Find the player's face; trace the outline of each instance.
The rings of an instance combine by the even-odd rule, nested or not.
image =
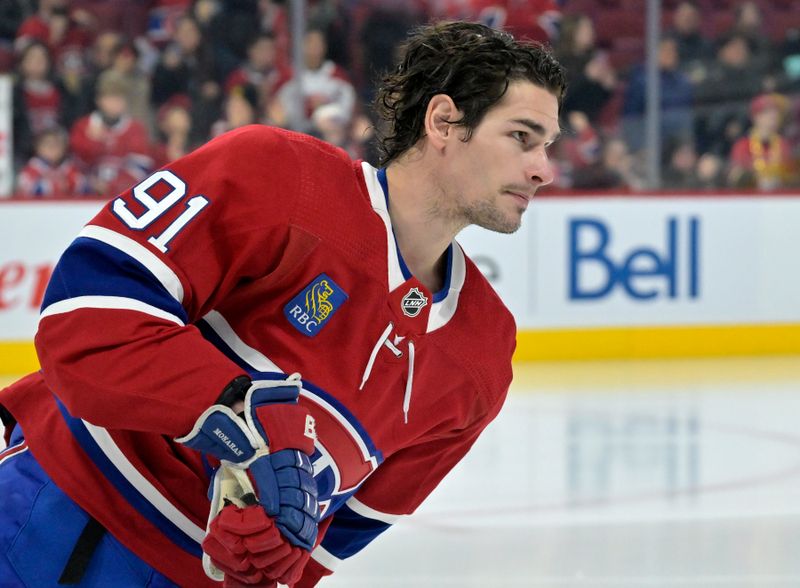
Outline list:
[[[519,228],[522,216],[538,188],[552,182],[554,174],[547,150],[559,136],[558,99],[548,91],[529,82],[516,82],[511,84],[502,100],[488,111],[467,142],[456,142],[453,150],[449,178],[452,197],[457,218],[464,222],[502,233],[512,233]]]

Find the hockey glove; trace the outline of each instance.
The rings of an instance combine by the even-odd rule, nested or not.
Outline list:
[[[195,450],[211,455],[221,461],[212,483],[209,525],[227,502],[243,506],[257,501],[268,515],[274,519],[276,527],[289,543],[305,550],[311,550],[316,542],[318,513],[317,490],[309,457],[314,452],[314,419],[297,402],[301,385],[299,375],[295,374],[284,380],[259,380],[251,384],[244,398],[244,418],[240,418],[227,405],[215,404],[200,416],[189,434],[175,440]],[[208,560],[204,558],[207,573],[220,580],[219,573],[208,565]]]
[[[230,588],[242,586],[274,586],[276,581],[286,585],[294,585],[300,578],[311,554],[306,550],[290,545],[259,506],[250,506],[242,509],[228,504],[211,523],[207,536],[203,543],[203,548],[217,568],[224,573],[225,581],[224,588]]]

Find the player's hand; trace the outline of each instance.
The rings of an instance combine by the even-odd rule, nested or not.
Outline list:
[[[267,515],[274,518],[276,527],[292,545],[308,550],[312,549],[316,541],[318,514],[317,489],[310,460],[314,447],[315,434],[313,417],[297,403],[301,383],[298,374],[283,380],[261,380],[253,382],[246,393],[244,401],[244,419],[239,417],[226,405],[213,405],[200,416],[189,434],[175,440],[198,451],[212,455],[221,461],[212,486],[212,499],[211,520],[222,507],[232,488],[242,504],[248,504],[247,495],[251,490]]]
[[[225,576],[225,588],[248,586],[275,587],[277,582],[290,586],[299,580],[310,555],[307,550],[289,544],[260,506],[252,506],[241,508],[230,505],[225,507],[211,523],[206,538],[203,543],[203,549],[213,563]]]

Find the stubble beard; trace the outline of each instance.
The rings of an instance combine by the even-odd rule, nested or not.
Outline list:
[[[497,200],[482,199],[478,202],[466,203],[460,195],[451,200],[452,196],[448,196],[444,190],[440,190],[439,196],[431,201],[427,212],[430,218],[447,218],[456,233],[470,225],[476,225],[487,230],[503,234],[512,234],[520,228],[522,213],[515,217],[503,212]]]
[[[503,212],[497,203],[483,200],[462,209],[462,213],[466,225],[476,225],[493,232],[504,234],[512,234],[520,228],[521,224],[521,213],[519,217],[513,217]]]

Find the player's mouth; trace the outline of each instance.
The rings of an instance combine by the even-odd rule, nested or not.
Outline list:
[[[510,195],[516,199],[525,207],[527,207],[529,202],[533,199],[533,193],[528,193],[512,191],[505,192]]]

